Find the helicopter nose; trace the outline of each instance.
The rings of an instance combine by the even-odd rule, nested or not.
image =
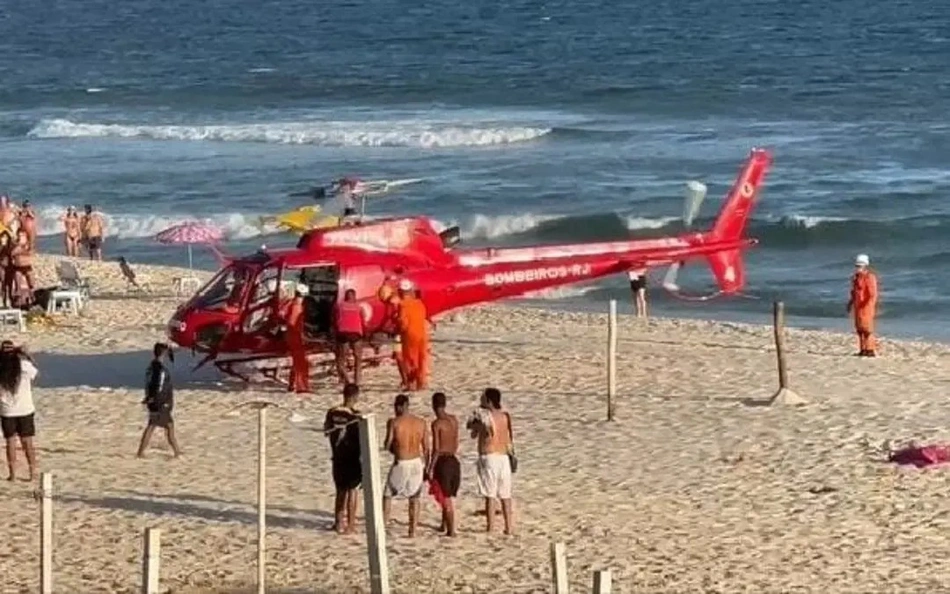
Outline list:
[[[170,319],[166,327],[166,334],[169,340],[180,347],[187,348],[192,346],[191,333],[188,332],[189,328],[187,322],[181,319],[176,315]]]

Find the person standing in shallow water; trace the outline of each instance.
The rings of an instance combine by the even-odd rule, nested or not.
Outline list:
[[[174,401],[171,376],[162,361],[163,357],[167,354],[169,360],[173,361],[173,355],[168,345],[164,343],[156,343],[153,348],[153,358],[146,372],[145,395],[143,402],[148,412],[148,420],[138,448],[137,457],[143,457],[156,427],[164,430],[169,444],[176,458],[180,456],[181,452],[175,434],[172,413]]]
[[[442,521],[439,532],[445,532],[447,536],[456,536],[456,522],[454,502],[460,486],[461,468],[457,455],[459,447],[459,423],[457,417],[446,412],[446,394],[437,391],[432,397],[432,408],[437,418],[431,422],[432,444],[432,454],[428,468],[427,474],[431,479],[430,491],[442,508]]]

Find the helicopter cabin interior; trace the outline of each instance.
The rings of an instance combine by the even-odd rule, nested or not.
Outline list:
[[[286,267],[282,269],[278,266],[270,266],[262,270],[255,281],[254,297],[250,304],[249,310],[256,309],[259,304],[268,303],[273,296],[273,284],[279,273],[281,277],[280,290],[282,299],[291,298],[298,283],[308,287],[308,294],[304,299],[305,333],[310,340],[326,339],[332,331],[334,306],[342,294],[341,285],[356,290],[358,295],[374,294],[387,277],[382,267],[377,265],[365,265],[349,267],[343,272],[337,263],[327,262],[301,267]]]

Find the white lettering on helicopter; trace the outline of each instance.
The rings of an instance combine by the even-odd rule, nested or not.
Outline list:
[[[542,281],[557,280],[572,277],[582,277],[590,274],[591,268],[590,264],[576,264],[569,266],[555,266],[485,274],[484,281],[486,285],[491,286],[537,282]]]

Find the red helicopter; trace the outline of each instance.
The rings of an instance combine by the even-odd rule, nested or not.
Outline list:
[[[753,148],[710,230],[689,233],[692,214],[683,214],[689,232],[675,237],[527,247],[458,249],[459,233],[457,226],[438,232],[430,219],[423,217],[393,218],[309,231],[293,249],[261,250],[248,256],[233,258],[187,302],[180,306],[167,325],[168,338],[178,345],[206,355],[195,369],[212,360],[221,371],[250,382],[252,378],[238,370],[251,369],[275,381],[289,351],[280,330],[281,309],[299,282],[310,289],[305,301],[306,342],[313,365],[333,362],[332,310],[347,289],[354,289],[363,309],[367,328],[381,337],[395,334],[389,305],[381,299],[381,288],[406,279],[420,292],[430,317],[459,308],[644,268],[671,265],[663,287],[676,294],[675,275],[685,261],[702,258],[708,262],[719,289],[715,295],[738,294],[745,283],[741,251],[757,243],[743,234],[772,159],[770,151]],[[379,360],[378,348],[364,358],[367,365]]]

